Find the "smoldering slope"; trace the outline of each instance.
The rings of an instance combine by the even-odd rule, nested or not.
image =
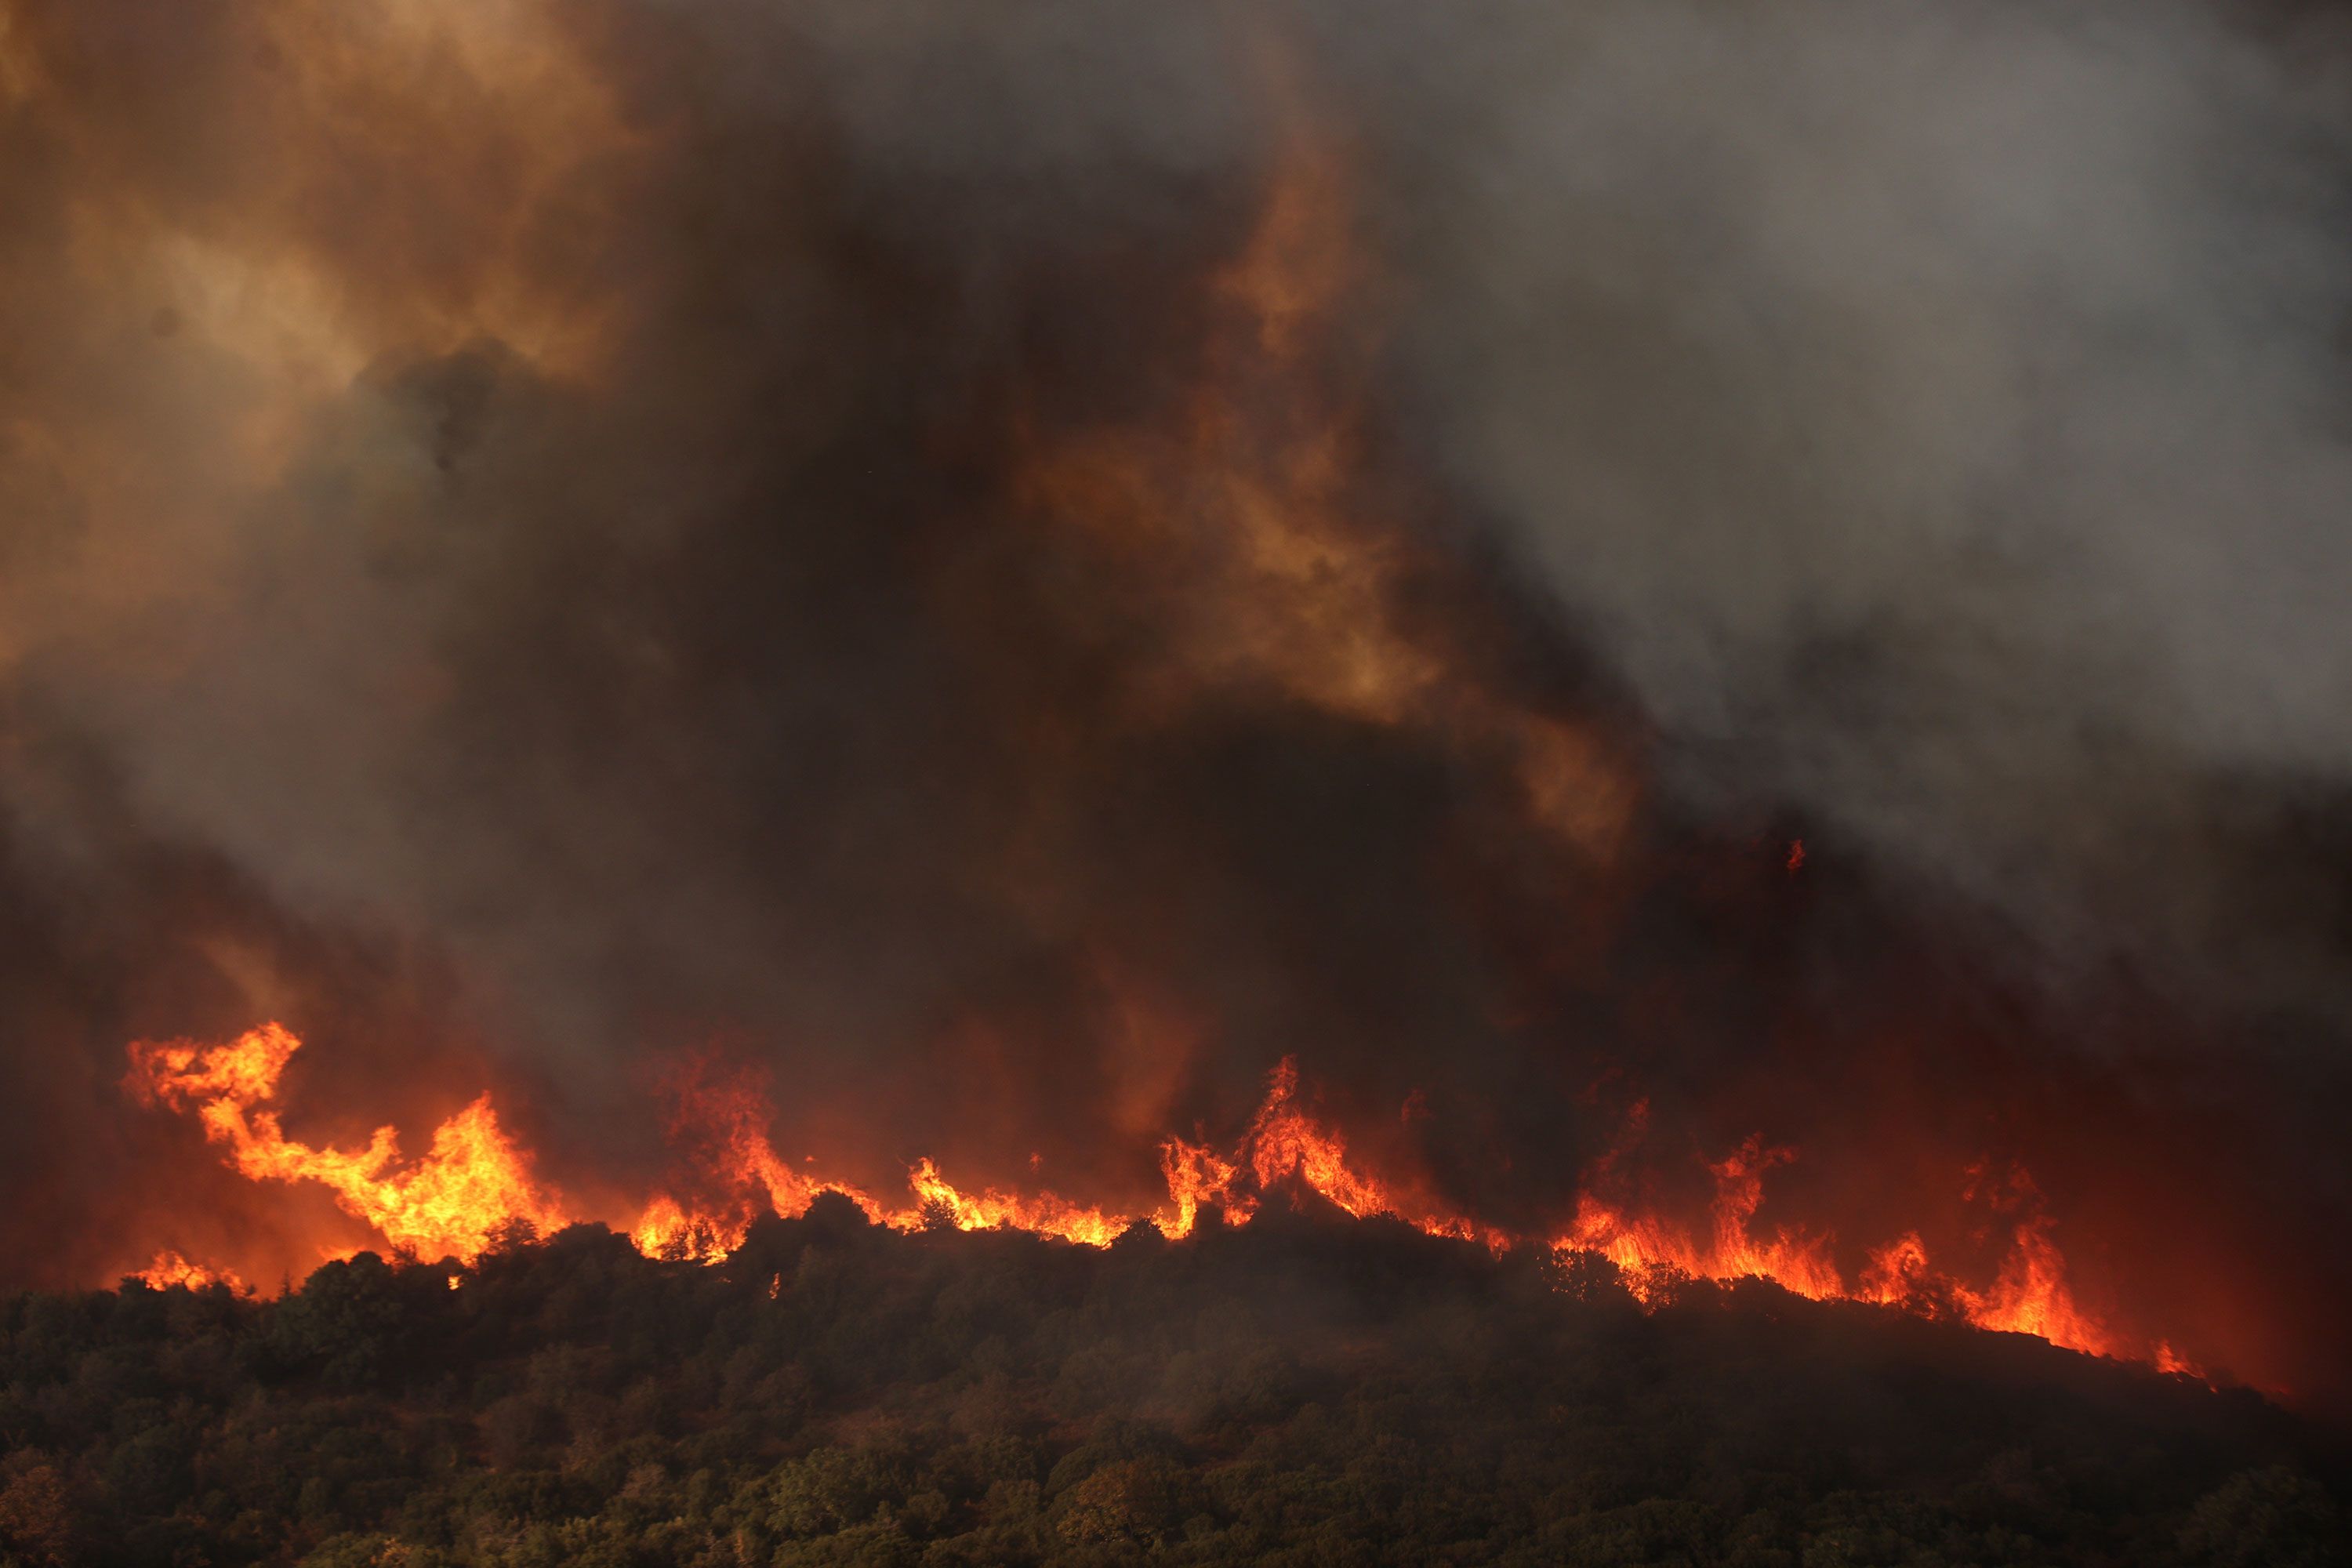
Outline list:
[[[2340,1397],[2347,1002],[2345,468],[2342,71],[2327,23],[2186,5],[1506,5],[653,4],[17,4],[0,9],[0,773],[8,884],[5,1256],[20,1279],[87,1280],[133,1259],[142,1215],[194,1194],[224,1239],[265,1245],[278,1214],[118,1090],[126,1038],[226,1033],[277,1014],[315,1038],[293,1089],[323,1136],[422,1125],[492,1081],[561,1174],[658,1163],[643,1099],[661,1052],[714,1039],[772,1068],[783,1117],[810,1145],[875,1168],[929,1152],[1115,1195],[1148,1180],[1159,1132],[1235,1122],[1273,1059],[1295,1051],[1360,1139],[1406,1141],[1464,1203],[1538,1222],[1648,1098],[1662,1147],[1712,1156],[1755,1131],[1805,1151],[1788,1178],[1857,1222],[1936,1156],[2030,1162],[2087,1278],[2183,1274],[2180,1314],[2270,1384]],[[1236,620],[1214,545],[1127,553],[1038,510],[1034,455],[1099,431],[1178,426],[1232,308],[1219,284],[1302,140],[1330,162],[1347,216],[1339,331],[1307,381],[1349,411],[1348,480],[1384,636],[1489,703],[1591,738],[1587,791],[1639,798],[1605,845],[1534,830],[1524,759],[1420,710],[1369,715],[1240,666],[1323,622]]]

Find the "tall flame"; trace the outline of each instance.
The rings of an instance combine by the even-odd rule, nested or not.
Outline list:
[[[1354,1217],[1391,1215],[1407,1220],[1428,1233],[1484,1241],[1498,1251],[1508,1247],[1509,1237],[1431,1204],[1402,1200],[1380,1180],[1349,1165],[1343,1139],[1306,1114],[1297,1103],[1297,1074],[1294,1059],[1285,1058],[1271,1076],[1268,1096],[1251,1124],[1244,1141],[1250,1168],[1262,1190],[1294,1178]]]
[[[1161,1230],[1172,1240],[1192,1235],[1204,1205],[1219,1205],[1228,1223],[1245,1223],[1255,1209],[1255,1197],[1236,1186],[1243,1171],[1236,1163],[1220,1157],[1210,1145],[1193,1143],[1171,1135],[1161,1145],[1161,1169],[1171,1198],[1171,1210],[1160,1222]]]
[[[376,1229],[395,1249],[426,1258],[475,1258],[518,1221],[544,1231],[568,1223],[560,1201],[531,1180],[528,1159],[505,1137],[486,1093],[439,1126],[424,1158],[403,1163],[394,1128],[378,1127],[366,1149],[356,1151],[315,1148],[285,1136],[278,1114],[264,1104],[275,1098],[283,1068],[302,1042],[282,1026],[271,1022],[222,1046],[204,1047],[184,1041],[132,1044],[128,1085],[142,1100],[176,1109],[194,1109],[209,1140],[228,1146],[233,1168],[256,1181],[316,1182],[331,1189],[344,1210]]]

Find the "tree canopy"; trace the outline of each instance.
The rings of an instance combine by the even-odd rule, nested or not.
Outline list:
[[[1758,1568],[2020,1563],[2315,1565],[2347,1560],[2336,1436],[2252,1394],[1874,1308],[1808,1302],[1764,1283],[1674,1282],[1643,1309],[1603,1260],[1496,1257],[1393,1225],[1273,1213],[1176,1244],[1139,1232],[1099,1251],[1015,1233],[886,1232],[830,1200],[797,1220],[767,1220],[720,1266],[649,1260],[599,1226],[509,1240],[470,1269],[363,1255],[328,1264],[274,1301],[182,1287],[15,1296],[0,1306],[0,1562],[17,1564],[553,1564],[1697,1563]]]

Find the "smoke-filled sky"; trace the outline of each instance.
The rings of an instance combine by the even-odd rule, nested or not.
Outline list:
[[[89,1280],[159,1244],[152,1211],[195,1195],[189,1245],[268,1230],[231,1176],[119,1090],[125,1041],[289,1020],[312,1038],[298,1089],[321,1136],[424,1125],[488,1083],[571,1173],[659,1160],[645,1106],[666,1053],[718,1045],[768,1068],[784,1121],[811,1142],[882,1165],[928,1152],[1113,1187],[1150,1174],[1152,1138],[1244,1113],[1283,1054],[1469,1203],[1533,1214],[1602,1157],[1633,1095],[1699,1158],[1758,1131],[1804,1150],[1786,1178],[1862,1219],[1926,1157],[2030,1161],[2088,1274],[2188,1273],[2186,1332],[2288,1345],[2263,1375],[2323,1388],[2352,1184],[2339,1143],[2352,1017],[2352,458],[2345,37],[2328,11],[2179,1],[1124,5],[1076,0],[373,0],[343,5],[0,0],[0,1078],[12,1275]]]

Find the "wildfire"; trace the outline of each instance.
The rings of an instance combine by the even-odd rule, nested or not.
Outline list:
[[[1095,1246],[1105,1246],[1133,1221],[1045,1194],[1026,1197],[992,1188],[970,1194],[945,1179],[929,1158],[919,1160],[908,1173],[909,1202],[893,1205],[848,1183],[814,1178],[794,1169],[775,1152],[764,1129],[772,1112],[757,1085],[746,1078],[717,1078],[705,1061],[696,1061],[672,1084],[678,1108],[671,1121],[672,1136],[694,1152],[690,1186],[701,1198],[657,1194],[629,1230],[634,1243],[648,1256],[674,1260],[718,1261],[738,1247],[753,1220],[765,1214],[798,1216],[824,1192],[847,1196],[874,1222],[908,1232],[944,1224],[965,1231],[1006,1226]]]
[[[1543,708],[1484,674],[1411,605],[1423,565],[1390,494],[1364,482],[1366,441],[1346,388],[1362,326],[1345,305],[1361,273],[1351,255],[1345,161],[1303,136],[1271,181],[1258,224],[1232,261],[1208,279],[1211,326],[1197,373],[1167,421],[1025,432],[1016,499],[1104,575],[1190,582],[1150,668],[1125,696],[1135,722],[1155,723],[1187,703],[1247,687],[1348,722],[1435,730],[1461,752],[1496,759],[1524,822],[1602,878],[1641,806],[1641,777],[1625,745],[1596,723]],[[994,1185],[960,1186],[929,1156],[910,1165],[904,1193],[889,1196],[789,1163],[770,1141],[773,1114],[763,1085],[697,1060],[672,1083],[677,1169],[633,1214],[584,1215],[538,1180],[483,1094],[441,1124],[422,1159],[403,1160],[394,1129],[383,1127],[359,1151],[314,1147],[286,1136],[272,1101],[299,1039],[273,1022],[225,1045],[133,1044],[128,1086],[146,1102],[194,1113],[235,1169],[257,1182],[317,1182],[399,1254],[470,1262],[518,1226],[546,1232],[583,1217],[611,1222],[647,1257],[682,1264],[724,1260],[764,1215],[799,1216],[826,1192],[846,1196],[874,1223],[900,1230],[1010,1228],[1097,1247],[1146,1223],[1171,1240],[1192,1237],[1210,1214],[1238,1226],[1285,1194],[1310,1192],[1351,1216],[1392,1216],[1435,1237],[1607,1257],[1643,1300],[1663,1300],[1675,1279],[1768,1279],[1804,1296],[1958,1316],[2092,1352],[2143,1354],[2168,1369],[2191,1370],[2167,1346],[2122,1337],[2075,1302],[2050,1220],[2015,1182],[2008,1247],[1992,1281],[1979,1287],[1937,1268],[1916,1230],[1873,1248],[1850,1281],[1830,1234],[1759,1223],[1768,1175],[1797,1154],[1753,1136],[1708,1166],[1716,1194],[1700,1227],[1622,1199],[1614,1150],[1589,1168],[1563,1231],[1515,1235],[1457,1211],[1409,1171],[1373,1171],[1310,1106],[1293,1059],[1277,1064],[1257,1111],[1232,1143],[1168,1135],[1158,1145],[1166,1201],[1138,1213]],[[1171,1075],[1144,1083],[1114,1119],[1118,1131],[1142,1135],[1175,1093]],[[167,1252],[141,1279],[194,1284],[226,1278]],[[1417,1093],[1399,1114],[1407,1128],[1430,1115]],[[1787,873],[1804,868],[1803,840],[1786,848]],[[1647,1110],[1636,1103],[1626,1124],[1638,1136]]]
[[[1161,1168],[1171,1198],[1171,1212],[1160,1220],[1160,1227],[1171,1239],[1180,1239],[1192,1233],[1202,1207],[1212,1203],[1219,1205],[1228,1224],[1245,1224],[1255,1209],[1255,1196],[1236,1189],[1242,1168],[1218,1156],[1209,1145],[1193,1143],[1172,1136],[1161,1143]]]
[[[1916,1231],[1873,1249],[1856,1284],[1849,1286],[1832,1260],[1828,1238],[1777,1230],[1769,1238],[1751,1235],[1750,1223],[1761,1201],[1761,1175],[1794,1154],[1751,1138],[1725,1161],[1707,1167],[1717,1182],[1712,1233],[1703,1241],[1655,1217],[1630,1217],[1588,1193],[1580,1198],[1574,1226],[1553,1243],[1557,1249],[1599,1252],[1625,1270],[1629,1287],[1646,1300],[1664,1293],[1677,1277],[1724,1280],[1751,1277],[1766,1279],[1808,1299],[1861,1300],[1926,1313],[1950,1312],[1982,1329],[2033,1334],[2059,1346],[2101,1355],[2133,1354],[2133,1348],[2075,1301],[2046,1214],[2032,1213],[2016,1222],[1998,1278],[1981,1290],[1931,1267],[1926,1244]],[[2168,1370],[2189,1370],[2168,1347],[2158,1343],[2141,1356]],[[2037,1196],[2021,1173],[2013,1181],[2020,1194]]]
[[[648,1257],[716,1261],[732,1251],[759,1214],[798,1215],[824,1191],[849,1196],[873,1222],[906,1232],[944,1226],[964,1230],[1011,1228],[1102,1247],[1136,1224],[1150,1223],[1172,1240],[1192,1234],[1203,1205],[1218,1204],[1227,1223],[1245,1224],[1258,1199],[1240,1184],[1247,1173],[1261,1188],[1294,1177],[1353,1215],[1400,1212],[1380,1184],[1349,1168],[1342,1142],[1296,1106],[1296,1065],[1286,1059],[1276,1068],[1269,1095],[1232,1159],[1173,1136],[1161,1145],[1161,1165],[1170,1201],[1149,1215],[1115,1213],[1045,1192],[1026,1195],[992,1186],[970,1193],[950,1181],[929,1156],[919,1160],[908,1172],[908,1202],[890,1204],[851,1184],[807,1177],[777,1156],[763,1129],[772,1113],[758,1087],[745,1079],[715,1079],[703,1063],[694,1064],[674,1085],[679,1109],[671,1124],[673,1136],[699,1153],[693,1189],[719,1195],[699,1201],[656,1195],[630,1232]],[[1429,1227],[1448,1234],[1473,1235],[1469,1222],[1432,1215]]]
[[[1286,1058],[1272,1074],[1268,1095],[1251,1125],[1244,1142],[1249,1167],[1262,1191],[1293,1177],[1349,1215],[1361,1218],[1381,1214],[1404,1219],[1428,1233],[1482,1241],[1499,1252],[1511,1245],[1508,1236],[1426,1204],[1401,1201],[1383,1183],[1349,1166],[1343,1140],[1301,1110],[1297,1101],[1297,1076],[1294,1060]]]
[[[773,1112],[755,1080],[717,1076],[700,1062],[680,1076],[672,1136],[688,1152],[688,1196],[658,1193],[621,1227],[646,1256],[677,1262],[719,1262],[734,1251],[761,1215],[798,1216],[824,1192],[845,1194],[875,1223],[902,1231],[1013,1229],[1100,1247],[1141,1223],[1175,1240],[1192,1235],[1206,1211],[1241,1226],[1286,1187],[1308,1190],[1350,1215],[1397,1217],[1431,1235],[1476,1241],[1498,1252],[1530,1245],[1603,1256],[1619,1267],[1637,1298],[1656,1304],[1678,1279],[1766,1279],[1808,1299],[1860,1300],[2031,1335],[2092,1354],[2137,1356],[2167,1371],[2202,1374],[2165,1342],[2134,1343],[2077,1303],[2039,1194],[2021,1171],[1992,1190],[1972,1171],[1968,1190],[2014,1216],[2007,1252],[1992,1282],[1980,1288],[1935,1268],[1916,1231],[1874,1248],[1851,1283],[1835,1264],[1831,1237],[1755,1226],[1767,1174],[1797,1156],[1753,1136],[1708,1169],[1717,1187],[1706,1229],[1696,1235],[1660,1215],[1635,1213],[1586,1190],[1566,1231],[1545,1238],[1512,1235],[1423,1198],[1350,1157],[1345,1139],[1307,1108],[1296,1062],[1286,1058],[1270,1073],[1266,1095],[1232,1151],[1172,1136],[1160,1146],[1167,1202],[1149,1214],[1123,1213],[1045,1193],[959,1188],[927,1157],[912,1165],[904,1199],[888,1203],[853,1184],[806,1174],[778,1155],[765,1131]],[[469,1262],[520,1223],[544,1232],[568,1222],[562,1201],[530,1178],[530,1160],[501,1132],[486,1094],[443,1124],[422,1161],[402,1164],[394,1129],[380,1129],[363,1152],[317,1150],[286,1137],[268,1102],[299,1039],[271,1023],[221,1046],[133,1044],[128,1087],[147,1102],[194,1112],[235,1168],[255,1180],[320,1183],[398,1253]],[[235,1274],[165,1251],[135,1276],[152,1285],[247,1287]],[[1622,1146],[1595,1162],[1591,1179],[1607,1184]],[[1647,1124],[1639,1102],[1628,1117],[1629,1138]]]
[[[176,1286],[196,1290],[220,1285],[238,1293],[250,1293],[251,1288],[233,1269],[217,1269],[194,1263],[173,1249],[159,1250],[150,1267],[125,1277],[139,1279],[152,1289],[163,1289]]]
[[[179,1110],[194,1109],[209,1141],[228,1146],[232,1167],[256,1181],[316,1182],[329,1188],[345,1211],[376,1229],[396,1250],[422,1257],[473,1259],[518,1220],[541,1231],[560,1228],[568,1219],[557,1198],[532,1182],[527,1158],[505,1137],[486,1093],[439,1126],[421,1161],[402,1163],[395,1129],[381,1126],[364,1150],[318,1149],[285,1136],[278,1114],[264,1104],[275,1098],[283,1068],[302,1042],[273,1022],[220,1046],[203,1047],[185,1041],[132,1044],[127,1085],[142,1100]]]
[[[706,1058],[687,1063],[671,1087],[677,1110],[669,1121],[672,1139],[688,1151],[696,1172],[692,1196],[682,1198],[667,1194],[656,1196],[628,1230],[634,1242],[646,1256],[675,1260],[716,1261],[733,1252],[754,1219],[766,1213],[792,1215],[803,1213],[822,1191],[839,1191],[853,1198],[872,1217],[880,1218],[880,1206],[853,1187],[812,1180],[776,1154],[764,1130],[772,1113],[764,1096],[751,1079],[718,1077]]]
[[[1982,1327],[2036,1335],[2059,1345],[2101,1354],[2112,1353],[2116,1344],[2105,1328],[2079,1309],[2066,1283],[2064,1259],[2050,1237],[2048,1217],[2036,1215],[2018,1227],[2011,1251],[1992,1289],[1981,1295],[1954,1286],[1969,1319]]]
[[[1778,1231],[1767,1239],[1752,1236],[1749,1224],[1761,1201],[1763,1174],[1794,1157],[1790,1150],[1765,1147],[1760,1138],[1751,1138],[1723,1161],[1707,1166],[1717,1184],[1711,1237],[1700,1243],[1656,1218],[1630,1219],[1589,1194],[1580,1198],[1575,1226],[1554,1246],[1600,1252],[1625,1270],[1638,1294],[1649,1289],[1648,1281],[1671,1274],[1721,1279],[1757,1277],[1771,1279],[1800,1294],[1824,1300],[1846,1294],[1822,1239]]]
[[[959,1229],[1017,1228],[1087,1245],[1107,1246],[1133,1222],[1131,1217],[1110,1215],[1097,1208],[1079,1205],[1048,1193],[1031,1199],[989,1188],[977,1194],[966,1194],[941,1177],[929,1158],[919,1161],[908,1180],[919,1201],[912,1219],[919,1224],[948,1223]],[[885,1222],[907,1229],[909,1215],[885,1215]]]

